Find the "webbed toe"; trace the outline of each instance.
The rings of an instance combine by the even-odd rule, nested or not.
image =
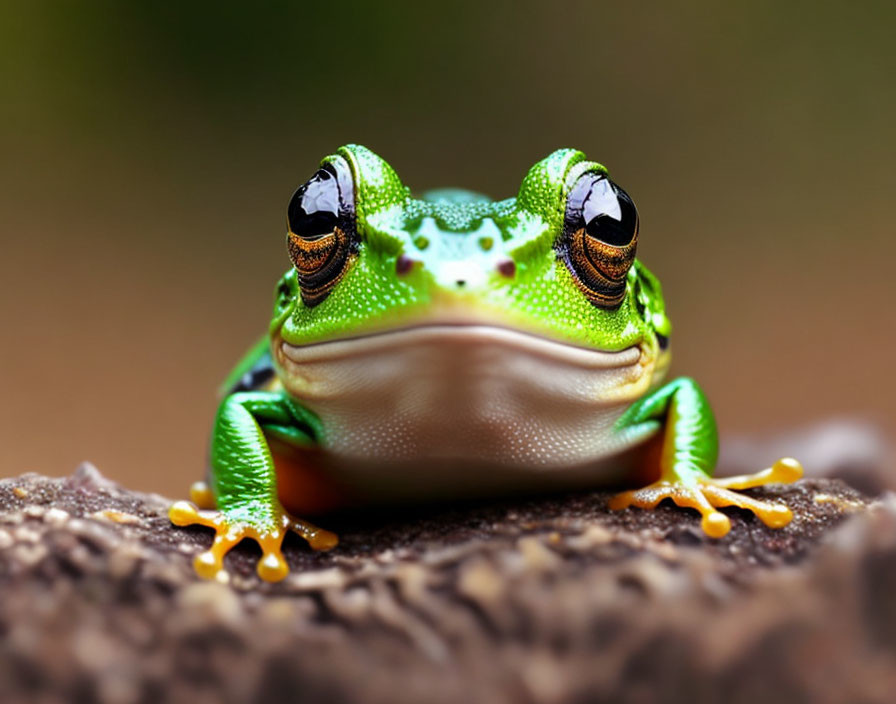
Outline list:
[[[622,492],[611,499],[608,507],[612,510],[621,510],[631,506],[649,510],[654,508],[665,499],[671,499],[677,506],[697,509],[702,515],[701,526],[709,537],[721,538],[731,530],[731,520],[717,508],[733,506],[751,511],[769,528],[782,528],[793,520],[792,511],[784,504],[752,498],[736,491],[776,483],[792,483],[804,474],[800,463],[791,458],[783,458],[769,468],[753,474],[716,479],[707,477],[662,479],[640,489]]]
[[[178,501],[169,508],[169,519],[178,526],[200,525],[214,529],[215,535],[211,547],[194,558],[194,569],[199,576],[208,579],[224,579],[226,574],[223,565],[224,557],[233,547],[246,538],[254,539],[262,549],[262,556],[255,567],[258,575],[263,581],[274,582],[280,581],[288,575],[289,569],[282,551],[282,542],[289,529],[303,537],[314,550],[330,550],[338,544],[338,537],[333,533],[282,512],[278,520],[278,525],[262,527],[230,519],[222,512],[211,510],[200,510],[195,504],[185,501]]]

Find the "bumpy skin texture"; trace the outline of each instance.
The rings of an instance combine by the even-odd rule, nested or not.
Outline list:
[[[346,159],[357,182],[357,216],[362,245],[360,255],[330,295],[318,305],[308,308],[295,295],[295,271],[288,272],[281,283],[284,291],[270,329],[288,342],[300,345],[392,327],[427,314],[438,300],[490,313],[508,324],[589,348],[618,351],[653,335],[654,331],[667,335],[670,327],[655,278],[638,262],[629,272],[629,294],[617,309],[603,309],[590,304],[577,288],[567,267],[554,255],[553,247],[563,224],[566,191],[570,183],[585,171],[607,172],[602,165],[587,161],[580,151],[561,149],[532,167],[522,183],[517,197],[496,202],[486,200],[436,201],[413,199],[387,163],[365,148],[354,146],[340,149],[336,158]],[[455,284],[457,268],[444,265],[460,259],[478,279],[460,290]],[[415,261],[410,273],[396,277],[396,260],[403,255]],[[495,265],[508,259],[515,263],[515,276],[503,276]],[[649,295],[636,295],[640,280],[656,290]],[[639,301],[648,303],[648,311],[639,310]]]
[[[317,447],[326,452],[326,427],[283,388],[295,381],[274,352],[282,342],[299,347],[396,330],[457,314],[581,348],[611,352],[639,347],[644,374],[641,397],[618,418],[611,432],[639,439],[661,438],[656,481],[643,489],[619,494],[613,508],[652,507],[665,497],[702,512],[704,529],[711,535],[724,535],[731,525],[716,506],[737,505],[751,510],[772,527],[790,521],[787,507],[756,502],[731,490],[798,477],[799,465],[787,459],[758,475],[721,481],[711,479],[718,451],[718,438],[710,405],[693,379],[678,379],[658,388],[669,359],[665,344],[671,332],[658,280],[638,261],[629,262],[620,304],[603,307],[584,294],[582,281],[570,263],[568,193],[583,175],[606,176],[606,169],[575,150],[561,149],[530,168],[516,197],[496,202],[466,191],[443,191],[415,200],[387,162],[361,146],[346,146],[321,164],[350,188],[351,213],[343,209],[333,235],[292,240],[292,247],[309,247],[309,262],[327,259],[316,251],[337,237],[345,264],[325,290],[303,298],[300,277],[293,267],[279,282],[268,339],[253,348],[228,379],[212,437],[210,487],[194,486],[192,503],[179,502],[171,508],[171,520],[180,525],[199,523],[216,529],[215,544],[196,559],[196,569],[204,577],[222,577],[223,555],[244,536],[256,539],[263,547],[258,573],[274,582],[288,573],[279,546],[287,530],[296,530],[316,549],[329,549],[336,544],[335,536],[287,514],[280,500],[272,441],[300,452]]]

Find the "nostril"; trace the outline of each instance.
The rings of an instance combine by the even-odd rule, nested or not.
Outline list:
[[[507,259],[499,262],[496,267],[499,273],[504,276],[509,278],[514,276],[516,268],[515,263],[512,259]]]
[[[397,258],[396,263],[396,272],[400,275],[408,273],[411,269],[414,263],[414,260],[407,256],[402,254]]]
[[[456,285],[459,287],[464,287],[466,284],[466,280],[462,279],[458,279],[457,281],[456,279]]]
[[[668,336],[666,336],[656,333],[656,336],[659,348],[664,351],[669,345],[669,340]]]

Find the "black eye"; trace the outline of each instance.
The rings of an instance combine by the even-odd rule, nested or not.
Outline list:
[[[569,193],[567,209],[567,225],[575,229],[584,228],[588,235],[607,244],[618,247],[626,246],[634,239],[638,229],[638,216],[636,208],[632,200],[624,190],[605,176],[600,174],[585,174],[575,184]]]
[[[575,182],[569,192],[564,223],[564,230],[556,245],[558,255],[564,260],[586,297],[599,308],[614,308],[620,305],[625,295],[627,274],[635,258],[638,230],[638,216],[634,203],[625,191],[600,173],[585,173]]]
[[[306,306],[312,307],[322,302],[343,276],[359,250],[354,211],[354,187],[350,168],[344,160],[336,159],[319,170],[295,192],[290,201],[287,214],[289,232],[287,239],[288,252],[296,270],[302,300]]]
[[[290,232],[306,239],[314,239],[333,232],[338,222],[340,209],[340,191],[335,174],[326,169],[321,169],[292,195],[288,209],[287,218]]]
[[[633,240],[638,227],[638,216],[634,203],[625,191],[604,176],[592,183],[582,207],[582,215],[587,233],[598,240],[617,247],[625,246]]]

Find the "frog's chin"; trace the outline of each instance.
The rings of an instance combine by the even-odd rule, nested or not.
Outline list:
[[[299,347],[277,339],[274,348],[280,379],[289,393],[321,418],[327,449],[343,457],[382,462],[419,462],[428,458],[506,466],[538,466],[578,463],[616,451],[626,440],[611,433],[612,424],[628,404],[649,390],[656,361],[655,345],[642,343],[617,351],[590,350],[521,331],[482,324],[431,324]]]

